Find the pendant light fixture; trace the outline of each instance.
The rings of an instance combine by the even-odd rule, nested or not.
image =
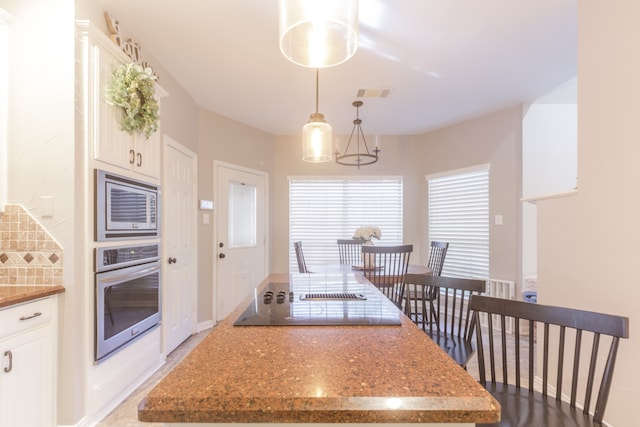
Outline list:
[[[320,68],[330,67],[346,61],[354,55],[358,47],[359,24],[358,11],[358,0],[279,0],[279,42],[280,50],[286,58],[294,63],[305,67]]]
[[[315,113],[311,113],[309,121],[303,127],[303,161],[315,163],[326,162],[331,160],[332,138],[332,127],[324,120],[324,115],[318,112],[319,70],[316,68],[316,106]]]
[[[378,161],[378,153],[380,152],[380,148],[376,145],[370,153],[361,125],[362,121],[359,117],[359,108],[363,105],[363,101],[353,101],[352,105],[356,108],[356,118],[353,122],[354,125],[352,131],[345,149],[344,154],[340,154],[338,150],[335,151],[335,161],[339,164],[349,166],[356,166],[358,167],[375,163]],[[355,152],[349,152],[354,135],[354,132],[356,134],[355,147]]]

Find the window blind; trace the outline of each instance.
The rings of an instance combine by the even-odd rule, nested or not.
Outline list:
[[[301,240],[306,263],[309,270],[313,271],[313,265],[340,262],[336,240],[352,238],[355,230],[361,226],[378,226],[381,230],[381,240],[374,240],[374,244],[385,244],[390,245],[403,244],[403,183],[400,177],[380,177],[378,178],[327,178],[289,178],[289,263],[291,271],[297,271],[297,265],[292,242]]]
[[[489,168],[487,164],[477,169],[463,171],[435,177],[427,177],[428,185],[428,241],[444,241],[449,243],[442,274],[444,276],[489,279]]]

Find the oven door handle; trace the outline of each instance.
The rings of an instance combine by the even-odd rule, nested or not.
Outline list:
[[[133,280],[150,274],[160,270],[161,266],[158,262],[157,265],[151,267],[136,271],[132,272],[128,272],[116,275],[110,275],[109,277],[105,277],[100,280],[105,283],[121,282],[127,280]]]

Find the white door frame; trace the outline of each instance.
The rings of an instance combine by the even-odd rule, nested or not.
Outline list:
[[[264,220],[264,256],[265,276],[269,269],[269,265],[268,260],[270,259],[268,242],[270,241],[269,230],[269,188],[268,173],[263,171],[257,170],[218,160],[213,160],[213,187],[215,206],[218,206],[219,195],[218,194],[218,167],[224,167],[248,173],[262,176],[264,180],[264,212],[262,212]],[[214,227],[213,234],[212,257],[214,261],[212,264],[212,280],[213,284],[212,301],[212,319],[215,325],[217,317],[217,293],[218,289],[216,265],[216,260],[218,249],[217,244],[220,240],[218,234],[218,211],[216,207],[213,212]],[[255,283],[256,286],[260,283]]]

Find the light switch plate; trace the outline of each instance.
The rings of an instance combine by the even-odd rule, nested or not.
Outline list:
[[[41,213],[42,217],[47,217],[49,218],[54,216],[54,197],[50,196],[42,196],[41,199]]]

